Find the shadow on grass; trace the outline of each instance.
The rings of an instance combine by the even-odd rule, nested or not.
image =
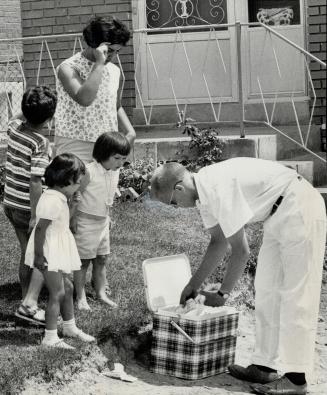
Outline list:
[[[224,391],[224,395],[228,390],[228,393],[234,394],[239,392],[243,394],[246,393],[252,393],[250,386],[250,383],[243,382],[234,378],[227,373],[221,373],[207,378],[195,380],[190,380],[180,379],[175,377],[158,374],[150,372],[149,370],[138,364],[129,364],[127,372],[135,376],[140,380],[157,387],[163,386],[172,387],[191,387],[189,388],[199,387],[200,394],[202,388],[209,388],[218,390],[220,389]],[[186,391],[181,389],[181,393],[186,393]]]
[[[17,301],[21,300],[21,289],[20,285],[17,281],[16,283],[7,283],[0,285],[0,291],[1,299],[4,299],[11,302],[13,301]]]
[[[17,346],[34,346],[40,344],[41,338],[43,332],[41,329],[21,328],[18,329],[14,327],[5,329],[4,328],[0,329],[0,346],[10,346],[8,345]]]

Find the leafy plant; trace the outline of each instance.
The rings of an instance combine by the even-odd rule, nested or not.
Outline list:
[[[139,194],[145,192],[148,188],[150,184],[150,180],[154,169],[154,164],[153,159],[144,159],[140,160],[136,160],[135,162],[126,164],[120,171],[120,178],[119,183],[120,187],[126,188],[131,187]]]
[[[184,127],[183,134],[187,134],[191,139],[189,145],[189,149],[196,151],[196,159],[187,160],[185,164],[188,169],[192,171],[196,171],[200,168],[211,164],[216,163],[222,160],[222,155],[225,143],[219,138],[220,131],[216,129],[212,128],[207,128],[201,129],[196,126],[192,123],[194,120],[188,117],[184,122],[180,122],[176,125],[179,127]]]

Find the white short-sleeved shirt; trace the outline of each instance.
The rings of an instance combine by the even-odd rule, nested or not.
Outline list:
[[[197,174],[194,174],[194,178],[199,197],[197,204],[205,227],[210,228],[219,224],[225,236],[229,237],[233,235],[245,225],[250,222],[262,221],[266,219],[270,213],[273,205],[287,187],[296,177],[297,173],[293,170],[275,162],[260,159],[250,158],[233,158],[219,163],[202,168]]]
[[[65,195],[58,191],[51,189],[47,189],[41,196],[36,208],[36,221],[38,222],[41,218],[50,220],[51,222],[47,229],[43,249],[43,253],[48,263],[48,271],[61,271],[65,273],[71,273],[72,271],[80,269],[81,263],[76,244],[73,236],[69,228],[69,209]],[[25,257],[25,264],[31,267],[35,266],[34,265],[35,227],[29,239]]]
[[[106,170],[100,163],[94,161],[86,166],[90,177],[90,180],[84,191],[81,194],[81,199],[78,205],[78,211],[100,217],[105,217],[109,215],[109,208],[113,203],[114,196],[117,190],[119,178],[119,171]]]

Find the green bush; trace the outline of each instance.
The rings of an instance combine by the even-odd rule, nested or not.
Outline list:
[[[186,166],[188,170],[197,172],[201,168],[218,162],[222,160],[222,155],[225,144],[219,137],[220,131],[212,128],[208,128],[200,129],[190,122],[194,120],[186,119],[184,123],[176,125],[179,127],[184,127],[183,134],[187,134],[191,139],[189,145],[189,149],[195,151],[197,155],[196,159],[181,162]]]
[[[120,171],[119,184],[120,188],[127,188],[132,187],[138,194],[142,194],[143,192],[147,191],[150,184],[150,180],[154,169],[154,164],[153,159],[145,159],[141,160],[136,160],[135,162],[126,164]]]

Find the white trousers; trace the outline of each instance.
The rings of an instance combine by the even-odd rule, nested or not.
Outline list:
[[[270,216],[264,223],[264,230],[263,243],[259,254],[255,282],[256,343],[252,363],[269,367],[284,372],[311,373],[313,368],[315,341],[318,318],[323,263],[326,238],[326,213],[324,201],[318,192],[305,179],[295,179],[284,193],[284,198],[274,215]]]

